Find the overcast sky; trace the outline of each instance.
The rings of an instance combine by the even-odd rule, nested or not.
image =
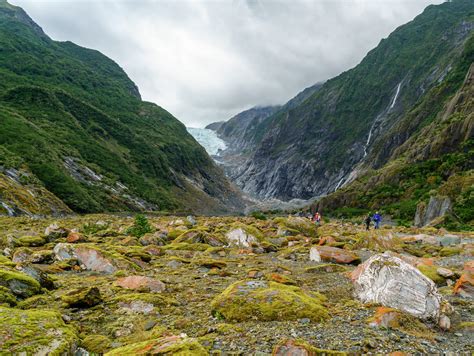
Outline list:
[[[83,46],[99,50],[119,63],[139,87],[143,99],[154,102],[168,110],[188,126],[202,127],[211,122],[225,120],[237,113],[253,106],[282,104],[306,87],[334,76],[356,65],[368,51],[397,27],[411,20],[429,4],[440,4],[442,0],[229,0],[49,0],[9,0],[13,4],[23,7],[51,38],[58,40],[69,40]]]

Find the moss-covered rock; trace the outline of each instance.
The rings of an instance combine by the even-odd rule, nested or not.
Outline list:
[[[424,275],[433,281],[436,285],[441,286],[442,286],[446,283],[446,279],[440,275],[439,275],[437,271],[438,267],[430,265],[423,264],[419,264],[417,267],[423,274]]]
[[[17,302],[16,298],[15,297],[8,288],[1,286],[0,287],[0,305],[13,306],[15,306]]]
[[[291,232],[291,230],[295,231],[305,236],[310,237],[318,237],[317,230],[317,226],[308,219],[300,217],[290,217],[286,218],[277,218],[273,221],[280,226],[280,229],[285,229]]]
[[[165,336],[163,337],[137,343],[124,346],[113,350],[105,354],[106,356],[119,355],[170,355],[187,356],[191,355],[202,356],[207,356],[208,352],[194,339],[185,337],[175,336]]]
[[[70,291],[65,294],[61,296],[61,300],[69,306],[69,307],[86,308],[94,306],[102,302],[102,298],[99,289],[96,287],[91,287],[87,288],[81,288]]]
[[[111,341],[107,336],[101,335],[97,335],[93,334],[95,335],[89,335],[84,338],[81,343],[81,346],[88,351],[93,353],[102,354],[106,352],[111,349]]]
[[[29,276],[25,274],[4,269],[0,269],[0,285],[7,288],[14,294],[22,298],[27,298],[34,295],[39,293],[41,289],[40,284],[36,280]]]
[[[237,281],[231,285],[212,301],[211,306],[213,315],[232,321],[241,321],[256,318],[263,321],[274,320],[293,320],[301,318],[308,318],[316,322],[321,321],[328,318],[328,313],[323,304],[327,298],[318,293],[305,291],[300,288],[273,282],[251,280]]]
[[[71,354],[76,347],[77,337],[73,328],[64,324],[60,314],[54,311],[34,310],[22,310],[0,307],[0,354],[53,355]]]
[[[458,247],[443,247],[439,252],[440,255],[444,257],[459,254],[462,252],[462,248]]]
[[[19,243],[23,246],[30,247],[35,247],[42,246],[47,242],[46,239],[40,236],[24,236],[18,239]]]

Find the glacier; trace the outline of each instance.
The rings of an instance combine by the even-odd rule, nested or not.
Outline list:
[[[192,128],[188,127],[187,129],[189,133],[193,136],[200,145],[203,146],[209,155],[214,156],[218,155],[219,151],[227,148],[226,144],[223,140],[218,137],[216,132],[212,130],[208,129],[196,128]]]

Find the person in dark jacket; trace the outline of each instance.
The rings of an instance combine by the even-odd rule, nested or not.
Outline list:
[[[366,229],[367,231],[370,230],[370,227],[372,219],[370,212],[365,219],[364,221],[366,226]]]

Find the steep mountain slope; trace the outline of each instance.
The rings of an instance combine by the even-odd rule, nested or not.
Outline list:
[[[371,209],[382,209],[402,222],[414,222],[420,226],[430,223],[435,225],[442,224],[452,229],[474,229],[474,35],[467,43],[462,55],[445,81],[432,89],[420,104],[392,129],[379,144],[379,149],[373,153],[376,161],[382,156],[389,156],[388,163],[376,170],[364,165],[360,167],[359,178],[340,190],[320,200],[313,208],[337,214],[351,215],[367,212]],[[412,133],[402,144],[395,148],[394,142],[407,133]],[[463,85],[452,95],[460,80]],[[442,105],[442,109],[438,110],[438,105]]]
[[[0,121],[0,147],[21,159],[19,166],[11,168],[28,170],[49,191],[60,199],[71,209],[77,212],[136,210],[196,210],[208,212],[238,209],[241,205],[239,196],[202,148],[187,132],[184,126],[166,111],[154,104],[141,101],[138,89],[117,64],[97,51],[86,49],[69,42],[57,42],[50,39],[28,16],[23,10],[0,0]],[[12,202],[12,210],[19,213],[29,210]],[[6,199],[3,193],[0,199]]]
[[[218,154],[218,159],[225,171],[227,176],[240,185],[239,178],[246,167],[246,163],[252,156],[261,140],[262,131],[259,130],[265,120],[280,111],[290,110],[301,103],[321,88],[322,84],[318,83],[305,89],[284,105],[260,107],[255,107],[244,111],[236,115],[227,121],[212,123],[205,128],[214,130],[220,138],[225,141],[227,148]]]
[[[462,79],[448,92],[438,98],[429,109],[431,116],[413,122],[401,133],[397,131],[397,125],[424,99],[431,89],[444,81],[458,60],[474,28],[474,2],[466,0],[455,0],[440,5],[427,7],[424,12],[409,23],[397,29],[366,56],[358,66],[324,83],[320,89],[298,104],[277,112],[263,121],[253,130],[257,143],[237,176],[232,177],[244,191],[260,198],[278,198],[284,200],[295,198],[307,199],[330,193],[353,180],[364,165],[380,168],[389,160],[394,150],[430,121],[443,106],[443,101],[447,100],[462,83]]]

